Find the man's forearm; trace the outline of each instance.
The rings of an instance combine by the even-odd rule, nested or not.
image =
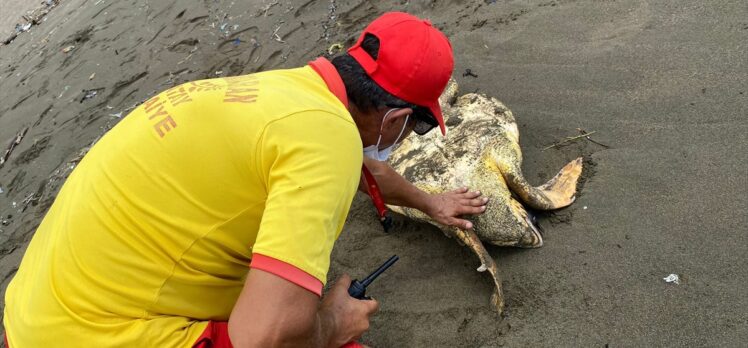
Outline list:
[[[332,338],[333,334],[336,330],[335,329],[336,324],[335,324],[333,316],[328,314],[324,309],[320,309],[317,313],[315,327],[317,331],[313,334],[312,345],[310,346],[317,347],[331,347]]]
[[[229,335],[234,346],[239,348],[276,346],[281,347],[329,347],[337,328],[331,314],[320,305],[319,299],[315,294],[273,274],[261,270],[251,269],[243,289],[231,314],[228,324]]]
[[[467,187],[458,188],[454,190],[437,193],[428,193],[421,190],[409,182],[392,168],[388,164],[365,158],[364,162],[376,179],[385,203],[417,209],[426,214],[435,221],[441,224],[467,229],[472,229],[473,223],[461,216],[481,214],[485,211],[488,198],[480,197],[481,193],[477,191],[470,192]],[[361,190],[365,192],[366,188],[362,183]]]
[[[390,166],[387,163],[365,158],[364,163],[376,179],[385,203],[389,204],[414,208],[423,211],[428,210],[430,195],[419,189],[399,174]]]

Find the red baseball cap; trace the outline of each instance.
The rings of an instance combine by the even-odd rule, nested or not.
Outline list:
[[[389,93],[407,102],[428,108],[439,123],[442,134],[446,134],[444,122],[438,99],[446,86],[452,74],[454,64],[451,44],[445,35],[433,26],[430,21],[420,19],[410,14],[399,12],[388,12],[376,19],[365,28],[356,44],[347,51],[363,68],[371,79]],[[376,61],[361,47],[366,33],[378,37],[380,45]]]

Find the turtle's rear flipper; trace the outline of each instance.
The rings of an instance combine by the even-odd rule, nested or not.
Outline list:
[[[458,239],[467,246],[471,248],[481,261],[481,266],[477,269],[480,273],[488,270],[495,284],[495,288],[491,298],[491,303],[499,314],[503,313],[504,302],[501,284],[501,281],[498,274],[498,267],[473,230],[463,230],[455,229],[454,232]]]
[[[569,163],[561,169],[561,171],[544,185],[537,187],[533,187],[529,185],[518,168],[514,168],[502,173],[508,185],[514,193],[518,195],[525,203],[533,208],[541,210],[550,210],[562,208],[571,204],[575,200],[576,186],[583,167],[582,160],[584,158],[580,157]]]

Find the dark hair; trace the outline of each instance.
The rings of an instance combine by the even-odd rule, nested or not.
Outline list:
[[[400,99],[394,96],[386,91],[372,80],[358,62],[351,56],[347,52],[334,58],[332,62],[342,79],[345,86],[348,98],[358,109],[367,112],[386,106],[403,108],[408,107],[414,109],[414,112],[425,112],[429,113],[427,108],[416,105]],[[375,61],[378,57],[379,46],[379,40],[376,36],[366,33],[361,46]]]

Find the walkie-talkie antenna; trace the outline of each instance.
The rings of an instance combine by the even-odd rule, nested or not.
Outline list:
[[[381,266],[367,277],[361,281],[355,280],[352,281],[348,289],[348,294],[352,297],[363,300],[371,299],[365,295],[366,289],[368,285],[369,285],[381,274],[396,262],[400,258],[396,255],[393,255]]]
[[[394,255],[388,259],[385,263],[372,273],[360,282],[365,286],[365,287],[369,285],[382,273],[399,259],[398,255]]]

